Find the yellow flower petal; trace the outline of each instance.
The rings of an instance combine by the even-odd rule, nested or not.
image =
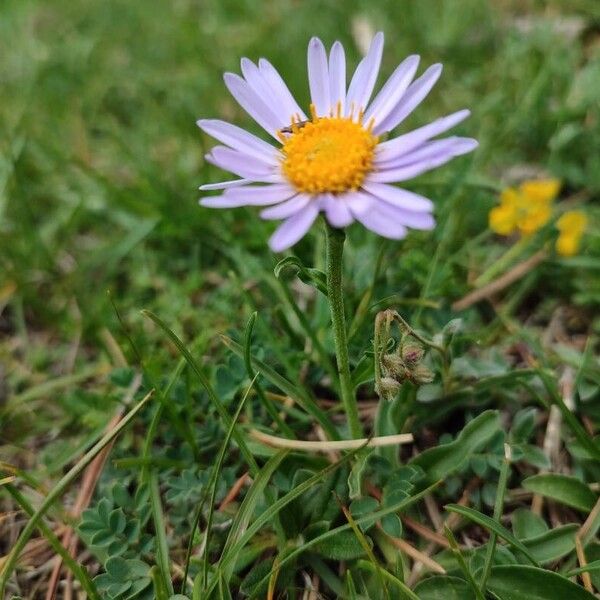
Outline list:
[[[501,193],[500,198],[500,202],[502,206],[508,206],[516,208],[520,202],[519,194],[517,190],[513,188],[505,188]]]
[[[517,215],[515,210],[511,207],[506,205],[502,205],[492,208],[489,214],[489,225],[491,230],[500,235],[509,235],[516,229],[516,219]]]
[[[534,233],[544,226],[551,219],[551,209],[549,205],[539,205],[536,207],[528,206],[521,215],[518,221],[518,227],[523,235],[530,235]]]
[[[557,228],[563,233],[573,233],[581,234],[585,231],[588,222],[587,215],[582,211],[573,210],[564,213],[557,221]]]
[[[558,179],[548,179],[546,180],[532,180],[523,182],[520,187],[520,191],[524,198],[531,202],[540,203],[551,203],[556,197],[560,189],[561,183]]]
[[[578,253],[581,237],[580,235],[569,235],[564,233],[560,234],[556,242],[556,249],[558,253],[563,256],[572,256]]]

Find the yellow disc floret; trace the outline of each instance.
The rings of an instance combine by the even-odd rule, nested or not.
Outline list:
[[[364,128],[360,118],[356,121],[351,117],[342,117],[338,106],[337,116],[317,117],[312,107],[312,120],[304,123],[292,123],[289,137],[281,135],[283,156],[282,169],[286,177],[298,191],[312,194],[326,192],[337,193],[358,189],[372,167],[374,152],[378,139],[371,131],[372,124]]]

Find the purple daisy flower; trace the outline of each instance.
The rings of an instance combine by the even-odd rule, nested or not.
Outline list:
[[[268,242],[273,251],[285,250],[302,239],[321,211],[332,226],[342,229],[356,220],[373,232],[390,239],[402,239],[409,228],[426,230],[434,227],[433,204],[429,199],[391,184],[411,179],[477,147],[476,139],[455,136],[432,140],[464,120],[471,112],[462,110],[402,135],[384,141],[380,139],[400,124],[425,98],[441,74],[442,65],[433,65],[413,82],[419,62],[419,56],[410,56],[402,62],[371,101],[381,61],[384,37],[381,32],[375,35],[367,54],[360,62],[347,88],[344,48],[336,41],[328,55],[321,39],[311,38],[308,48],[308,74],[311,97],[310,118],[303,112],[276,69],[263,57],[256,64],[244,57],[241,62],[242,77],[231,73],[224,74],[225,84],[240,106],[277,141],[275,146],[230,123],[218,120],[198,120],[198,127],[225,145],[215,146],[206,157],[207,161],[236,175],[239,179],[200,186],[201,191],[224,190],[220,196],[201,198],[200,205],[215,208],[231,208],[243,206],[265,206],[260,215],[264,219],[284,220]]]

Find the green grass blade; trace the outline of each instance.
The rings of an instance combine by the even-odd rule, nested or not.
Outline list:
[[[158,479],[158,473],[155,471],[150,474],[150,498],[156,538],[156,550],[158,566],[159,570],[157,576],[161,578],[164,586],[170,595],[174,594],[173,586],[170,573],[169,556],[168,546],[166,536],[166,529],[162,507],[161,503]]]
[[[471,508],[462,506],[457,504],[450,504],[445,507],[449,512],[455,512],[487,529],[491,532],[495,532],[497,536],[503,539],[526,556],[533,565],[537,567],[539,566],[537,562],[525,545],[509,532],[508,530],[493,519]]]
[[[419,600],[418,596],[403,582],[388,571],[381,569],[381,567],[376,567],[370,562],[360,559],[356,562],[358,567],[369,571],[373,573],[377,572],[384,578],[395,586],[398,590],[402,599],[415,600]]]
[[[257,380],[254,387],[260,400],[273,420],[274,420],[278,427],[285,436],[291,439],[295,439],[296,437],[293,431],[280,416],[278,411],[270,400],[265,395],[263,389]],[[251,344],[253,328],[257,318],[257,312],[253,312],[247,324],[244,339],[244,362],[247,374],[251,379],[255,379],[255,374],[252,366],[251,357]]]
[[[247,527],[258,502],[272,476],[283,460],[289,454],[289,450],[283,450],[271,457],[260,471],[255,477],[252,485],[246,495],[233,521],[218,564],[218,573],[213,579],[206,592],[206,597],[209,597],[210,593],[214,588],[219,576],[223,575],[226,582],[229,580],[233,566],[232,561],[227,561],[223,559],[229,554],[231,554],[230,549],[240,544],[241,539],[245,539],[248,535]]]
[[[143,310],[142,314],[148,317],[162,329],[177,348],[197,376],[217,410],[222,420],[225,427],[229,427],[232,421],[230,416],[219,398],[213,388],[204,372],[180,339],[157,315],[147,310]],[[245,442],[241,433],[234,426],[233,436],[241,452],[253,473],[258,472],[258,466],[252,454],[249,450]]]
[[[476,583],[452,532],[447,526],[444,526],[444,533],[450,544],[450,548],[458,563],[460,568],[464,575],[467,582],[473,591],[477,600],[486,600],[481,589]]]
[[[255,357],[251,357],[252,367],[262,374],[265,378],[291,398],[308,413],[312,415],[319,423],[327,434],[330,439],[339,439],[339,435],[335,427],[328,416],[305,391],[298,388],[266,364]],[[225,336],[221,336],[223,343],[238,356],[243,358],[244,354],[244,349],[234,341]]]
[[[258,375],[255,375],[241,400],[233,417],[215,464],[213,469],[212,480],[210,486],[210,492],[209,509],[206,528],[206,540],[204,546],[205,550],[203,560],[203,586],[205,586],[208,578],[209,550],[209,544],[211,532],[218,478],[220,472],[224,461],[226,452],[236,423],[247,400]]]
[[[511,453],[510,446],[505,445],[505,456],[501,468],[499,480],[496,493],[493,516],[494,520],[499,523],[501,518],[504,506],[504,499],[509,473],[510,467]],[[485,590],[487,580],[491,571],[497,538],[496,532],[492,531],[488,542],[481,584],[481,589]]]

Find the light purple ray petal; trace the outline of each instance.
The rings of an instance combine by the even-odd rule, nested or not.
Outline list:
[[[432,169],[440,166],[457,156],[471,151],[477,147],[478,143],[476,140],[470,140],[459,147],[460,151],[456,150],[438,154],[427,159],[390,169],[372,172],[368,178],[368,182],[380,182],[384,183],[395,182],[399,182],[414,178]]]
[[[345,107],[346,85],[346,66],[344,48],[340,42],[336,41],[332,46],[329,57],[329,68],[331,105],[334,115],[337,115],[338,105],[340,108],[340,114],[344,114]]]
[[[251,61],[247,58],[241,58],[241,68],[243,76],[256,93],[277,117],[280,127],[285,127],[290,125],[293,115],[288,110],[277,94],[273,89],[261,70]]]
[[[408,88],[398,104],[383,121],[379,122],[373,131],[376,135],[392,130],[410,114],[423,100],[431,90],[440,76],[442,71],[442,64],[436,64],[429,67],[424,74],[411,84]]]
[[[261,159],[268,164],[277,165],[281,156],[280,152],[274,147],[248,132],[234,125],[221,120],[211,119],[202,119],[197,121],[197,124],[204,132],[230,147],[241,152],[255,156]]]
[[[349,115],[354,109],[354,115],[366,108],[372,94],[378,75],[382,56],[384,40],[384,36],[382,32],[378,32],[374,37],[371,43],[368,53],[360,62],[352,78],[348,91],[346,102],[346,115]]]
[[[232,149],[225,146],[216,146],[205,157],[206,161],[220,168],[231,172],[241,177],[257,181],[274,181],[282,179],[281,175],[278,170],[251,156]]]
[[[304,208],[309,202],[314,201],[313,197],[311,195],[303,194],[299,194],[286,201],[264,210],[260,214],[261,218],[268,220],[279,220],[288,218]]]
[[[261,206],[273,204],[284,201],[297,194],[296,190],[286,183],[280,184],[249,186],[227,190],[224,195],[232,198],[234,197],[250,205]]]
[[[263,101],[268,101],[269,99],[268,88],[257,66],[251,60],[246,57],[242,57],[240,63],[241,71],[244,78],[250,86]]]
[[[288,116],[287,126],[291,123],[292,117],[299,117],[300,120],[306,120],[307,117],[298,104],[285,83],[279,73],[268,60],[261,58],[259,61],[259,69],[268,83],[275,96],[284,108],[286,116]]]
[[[471,138],[452,136],[439,140],[429,141],[425,143],[408,153],[397,156],[385,161],[378,159],[375,163],[375,168],[379,170],[386,170],[404,166],[432,158],[442,154],[447,154],[453,157],[472,151],[477,146],[477,142]]]
[[[378,210],[378,201],[373,197],[369,195],[356,192],[350,204],[350,209],[355,218],[368,229],[384,237],[392,239],[402,239],[407,234],[406,227],[391,219],[380,210]]]
[[[336,195],[330,194],[323,194],[320,199],[321,210],[324,211],[328,222],[333,226],[338,228],[342,228],[350,225],[354,220],[351,212],[348,206],[351,197],[354,192],[347,192],[349,193]]]
[[[282,126],[281,121],[271,109],[241,76],[231,73],[224,73],[224,79],[225,83],[231,94],[242,108],[262,127],[271,135],[278,140],[277,132]]]
[[[208,184],[204,184],[199,187],[199,190],[203,191],[220,190],[226,189],[233,188],[245,185],[252,181],[248,179],[237,179],[234,180],[219,182]]]
[[[441,134],[455,126],[470,115],[470,110],[462,110],[438,119],[426,125],[378,145],[376,161],[385,161],[402,155],[416,148],[426,141],[433,137]]]
[[[414,212],[395,207],[382,201],[378,201],[376,210],[380,212],[383,216],[399,225],[415,229],[424,230],[430,230],[434,228],[435,224],[435,220],[430,213],[418,212]]]
[[[308,74],[311,99],[319,116],[328,116],[331,110],[330,87],[327,56],[325,48],[323,44],[319,38],[314,37],[309,41],[308,52]]]
[[[305,208],[284,221],[276,230],[269,240],[269,245],[272,250],[276,252],[280,252],[292,246],[302,238],[310,228],[319,213],[318,203],[313,202],[308,204]]]
[[[364,122],[368,124],[372,117],[376,125],[384,120],[397,105],[406,91],[416,72],[419,63],[420,57],[416,55],[412,55],[407,58],[400,64],[389,78],[371,104],[365,114]]]
[[[213,208],[234,208],[244,206],[267,206],[286,200],[297,193],[296,191],[286,184],[272,184],[274,185],[254,186],[248,186],[240,188],[227,190],[224,194],[217,196],[205,197],[200,200],[200,205]]]
[[[414,212],[429,212],[433,210],[433,202],[427,198],[413,192],[396,187],[391,185],[369,181],[364,181],[362,187],[365,191],[381,200],[386,202],[398,208]]]

